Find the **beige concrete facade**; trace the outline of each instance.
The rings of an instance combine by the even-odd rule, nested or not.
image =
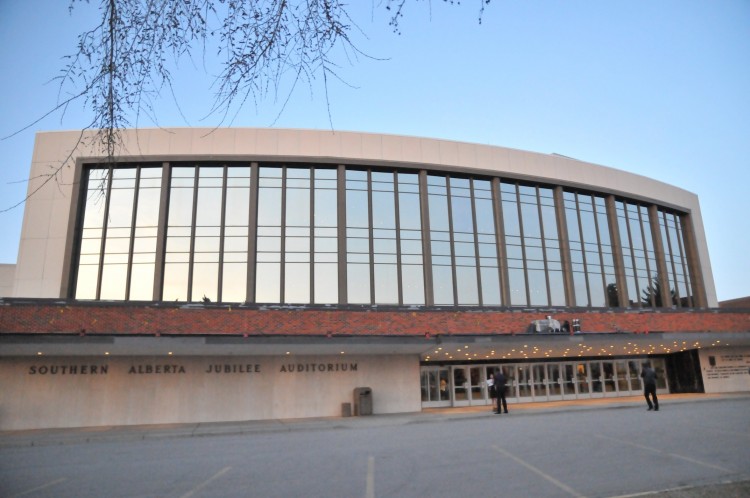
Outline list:
[[[15,273],[15,269],[16,265],[12,264],[0,264],[0,297],[13,297],[13,289]]]
[[[379,414],[414,412],[422,410],[419,395],[420,383],[418,357],[403,355],[377,356],[252,356],[192,357],[148,356],[116,358],[86,356],[68,357],[0,358],[0,379],[14,379],[0,389],[0,430],[17,430],[39,428],[184,423],[341,416],[343,403],[353,403],[354,388],[371,387],[373,412]]]
[[[179,128],[123,130],[123,148],[117,152],[120,161],[205,160],[295,160],[308,162],[383,165],[504,175],[521,179],[528,178],[560,185],[569,185],[656,203],[688,212],[692,221],[700,268],[709,308],[718,305],[698,198],[695,194],[645,177],[556,155],[549,155],[491,146],[421,138],[348,132],[272,129],[216,129]],[[29,191],[30,197],[26,205],[13,291],[15,297],[61,298],[65,268],[66,242],[73,222],[74,186],[82,163],[102,160],[102,155],[88,144],[94,142],[92,133],[85,134],[80,142],[80,131],[37,133],[30,175]],[[48,176],[59,169],[59,177]]]

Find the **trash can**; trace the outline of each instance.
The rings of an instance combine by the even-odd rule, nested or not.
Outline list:
[[[354,389],[354,397],[353,401],[354,415],[357,416],[372,415],[373,411],[372,394],[372,389],[368,387],[359,387]]]
[[[351,417],[352,415],[352,404],[350,403],[342,403],[342,412],[341,416],[344,417]]]

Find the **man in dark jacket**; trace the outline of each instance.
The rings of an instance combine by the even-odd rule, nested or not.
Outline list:
[[[495,369],[494,374],[494,385],[496,393],[497,399],[497,409],[496,414],[501,414],[504,410],[504,413],[508,413],[506,397],[505,393],[507,380],[501,369]],[[501,405],[503,410],[501,412]]]
[[[643,379],[644,389],[644,395],[648,404],[648,410],[652,410],[658,411],[659,409],[658,399],[656,393],[656,373],[651,367],[649,363],[644,363],[641,375]]]

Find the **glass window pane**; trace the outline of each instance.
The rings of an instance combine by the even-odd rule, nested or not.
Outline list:
[[[111,191],[107,227],[129,227],[132,225],[134,194],[134,189],[122,189],[114,190]]]
[[[504,228],[506,236],[520,236],[520,224],[518,214],[517,204],[514,202],[502,202],[503,214],[503,218]]]
[[[375,291],[375,304],[398,304],[398,289],[397,280],[398,282],[397,267],[395,264],[374,264]]]
[[[530,301],[531,299],[530,305],[535,306],[544,306],[548,305],[546,277],[544,270],[536,270],[528,269],[528,278]]]
[[[310,226],[310,189],[288,189],[286,199],[286,222],[287,226]]]
[[[454,305],[453,290],[453,279],[450,266],[433,266],[433,285],[434,301],[436,305]]]
[[[407,194],[399,193],[399,206],[400,228],[403,230],[421,230],[421,212],[419,200],[419,195]]]
[[[588,290],[587,286],[586,277],[584,273],[580,272],[574,272],[573,275],[574,285],[576,300],[576,306],[587,307],[591,305],[588,296]]]
[[[98,264],[94,265],[89,265],[79,264],[76,286],[75,298],[83,300],[86,299],[96,299],[96,290],[98,278]]]
[[[196,226],[219,226],[221,223],[222,201],[222,190],[219,188],[214,188],[200,187],[198,190],[198,201],[196,215]]]
[[[226,207],[225,222],[226,226],[247,226],[249,222],[249,189],[245,188],[228,188],[226,192]]]
[[[338,303],[338,265],[334,263],[315,263],[314,268],[315,274],[314,278],[315,286],[315,303],[322,304],[334,304]]]
[[[173,188],[170,190],[169,209],[169,215],[168,224],[171,226],[190,226],[192,222],[193,192],[193,188]]]
[[[481,269],[482,298],[484,306],[498,306],[502,304],[500,289],[499,277],[497,268],[489,268],[485,267]]]
[[[246,302],[247,273],[247,263],[241,262],[226,262],[223,264],[222,283],[222,302]]]
[[[541,231],[539,219],[538,206],[535,204],[529,204],[521,203],[521,210],[523,222],[524,238],[541,238]]]
[[[549,271],[548,275],[550,287],[551,302],[550,305],[555,306],[565,306],[566,304],[564,286],[563,279],[563,275],[561,271]]]
[[[402,265],[402,284],[403,304],[407,305],[411,304],[420,305],[425,305],[424,290],[424,279],[422,266],[412,265]]]
[[[284,303],[300,303],[305,304],[310,303],[310,263],[287,263],[285,266],[285,292]]]
[[[357,191],[347,190],[346,195],[346,211],[347,227],[368,228],[369,226],[369,219],[368,196],[366,191]]]
[[[164,270],[163,301],[187,301],[188,275],[188,264],[184,263],[166,263]]]
[[[430,224],[430,229],[437,231],[448,231],[448,212],[447,199],[445,196],[431,195],[428,197]]]
[[[347,300],[349,304],[370,304],[370,278],[369,265],[361,264],[347,264],[348,293]]]
[[[316,190],[314,199],[315,203],[314,218],[315,227],[337,227],[337,196],[335,190]]]
[[[206,298],[213,302],[218,302],[218,263],[214,262],[204,262],[200,263],[196,262],[193,267],[192,301],[200,301]]]
[[[372,192],[372,202],[376,209],[373,209],[373,228],[395,228],[395,198],[393,192]]]
[[[603,307],[606,305],[605,300],[604,290],[602,286],[602,279],[601,274],[595,273],[591,273],[588,275],[589,283],[589,288],[591,296],[591,306],[596,307]]]
[[[454,232],[474,233],[473,222],[473,218],[471,204],[471,200],[466,197],[460,197],[452,196],[452,206],[451,204],[453,227]]]
[[[456,278],[458,297],[457,301],[459,305],[478,305],[479,303],[476,266],[462,266],[456,268]]]
[[[261,303],[280,303],[280,263],[259,262],[256,266],[256,302]]]
[[[520,306],[527,305],[525,275],[523,270],[510,268],[508,272],[510,290],[511,306]]]
[[[273,188],[260,188],[258,194],[258,225],[263,226],[281,226],[281,190]]]
[[[150,226],[154,227],[158,225],[160,201],[160,190],[151,188],[143,189],[142,187],[139,192],[136,221],[136,226],[143,227]]]
[[[132,300],[153,301],[154,270],[155,265],[146,263],[144,264],[132,264],[131,275],[130,292],[129,299]]]
[[[494,215],[491,200],[485,199],[475,199],[477,231],[480,233],[495,234]]]

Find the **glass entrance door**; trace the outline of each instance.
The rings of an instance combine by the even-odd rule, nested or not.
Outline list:
[[[516,369],[516,377],[518,392],[518,401],[532,401],[532,390],[531,369],[531,365],[518,365]]]
[[[545,364],[534,364],[532,367],[532,376],[533,396],[535,400],[548,400],[547,385],[547,370]]]
[[[615,362],[615,372],[617,387],[618,394],[622,396],[630,394],[629,378],[627,361],[621,360]]]
[[[591,397],[603,397],[603,379],[601,365],[600,361],[591,361],[589,367],[590,365],[591,390]]]
[[[460,366],[454,366],[452,368],[453,406],[467,406],[470,402],[470,391],[468,367]]]
[[[552,363],[547,365],[549,374],[548,385],[549,400],[558,400],[562,399],[562,369],[563,365],[556,363]]]
[[[450,406],[450,369],[447,367],[430,367],[421,369],[421,384],[422,402],[423,406],[428,407]]]
[[[657,389],[659,393],[668,392],[665,373],[666,363],[663,358],[604,359],[602,360],[569,360],[565,362],[537,362],[521,364],[513,363],[498,364],[494,363],[463,365],[422,365],[420,370],[422,406],[429,407],[484,405],[491,404],[486,381],[495,368],[501,368],[507,380],[506,395],[509,402],[526,402],[640,395],[642,391],[641,367],[643,362],[650,362],[658,374]]]
[[[575,364],[562,364],[562,393],[563,399],[576,399],[576,385]]]
[[[588,364],[586,363],[578,363],[576,366],[576,375],[577,393],[579,397],[589,397],[591,392],[591,377],[589,373]]]
[[[617,396],[616,390],[614,362],[610,361],[602,361],[602,373],[603,391],[605,396]]]
[[[485,378],[483,375],[483,368],[479,367],[470,367],[469,371],[470,393],[470,405],[480,405],[487,404],[487,398]]]
[[[634,360],[630,360],[627,362],[628,366],[628,375],[630,383],[630,389],[633,394],[637,394],[641,392],[642,388],[640,374],[640,369],[639,362]]]

